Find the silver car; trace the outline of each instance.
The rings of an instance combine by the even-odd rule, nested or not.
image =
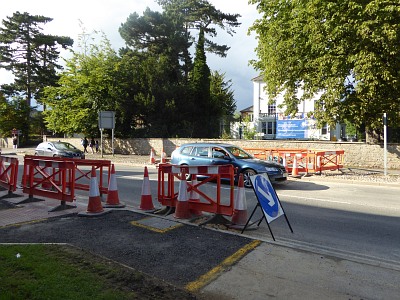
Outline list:
[[[57,157],[70,158],[79,159],[83,159],[85,158],[85,154],[80,150],[71,144],[66,142],[43,142],[39,144],[35,150],[35,155],[44,156]]]

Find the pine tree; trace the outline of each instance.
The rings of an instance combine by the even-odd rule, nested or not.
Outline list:
[[[8,17],[2,21],[3,27],[0,27],[0,67],[12,72],[15,78],[13,83],[1,86],[1,90],[8,98],[13,97],[24,98],[28,107],[30,107],[33,99],[39,100],[44,87],[55,84],[58,78],[56,71],[62,67],[57,62],[59,55],[59,47],[66,48],[72,46],[73,42],[72,38],[67,37],[48,35],[43,34],[41,26],[53,20],[43,16],[33,16],[27,13],[15,12],[12,17]],[[24,132],[25,138],[28,139],[29,131],[29,127],[25,127]],[[29,120],[30,116],[29,114],[25,117]]]

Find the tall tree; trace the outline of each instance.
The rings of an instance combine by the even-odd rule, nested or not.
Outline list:
[[[158,2],[163,8],[169,17],[181,20],[185,35],[188,40],[195,40],[191,34],[192,31],[198,31],[198,38],[196,46],[196,51],[192,73],[190,77],[190,85],[192,89],[192,99],[189,100],[191,110],[193,112],[192,136],[201,137],[214,137],[218,136],[219,130],[219,121],[222,116],[217,113],[222,111],[217,106],[223,106],[222,102],[214,106],[210,91],[210,71],[207,65],[205,51],[210,52],[218,55],[224,58],[229,48],[227,45],[219,45],[207,37],[215,38],[217,35],[217,28],[224,30],[231,35],[235,33],[234,28],[241,24],[237,21],[239,14],[226,14],[217,9],[206,0],[191,0],[187,1],[179,0],[159,0]]]
[[[197,113],[193,115],[193,136],[203,138],[216,136],[212,129],[215,120],[211,117],[216,115],[215,107],[211,106],[210,83],[210,79],[211,73],[206,61],[206,57],[204,49],[204,31],[200,28],[199,39],[196,48],[193,70],[191,74],[192,100],[192,111]]]
[[[353,0],[337,1],[330,0],[302,1],[287,1],[273,0],[269,1],[249,0],[253,4],[257,4],[258,10],[262,17],[254,23],[251,29],[259,35],[259,43],[256,49],[259,60],[251,63],[263,73],[267,86],[267,92],[272,99],[284,91],[287,114],[294,114],[300,100],[319,95],[314,116],[322,122],[333,124],[338,121],[348,120],[360,128],[364,123],[369,133],[382,128],[382,114],[387,111],[393,127],[400,123],[400,50],[398,46],[400,42],[400,5],[399,1],[379,0],[357,1]],[[297,94],[300,89],[305,90],[301,99]]]
[[[198,30],[202,29],[205,35],[205,36],[216,37],[217,35],[217,31],[216,26],[225,31],[232,36],[235,33],[234,28],[240,26],[240,24],[237,19],[241,14],[226,14],[217,9],[207,0],[158,0],[157,2],[161,5],[167,14],[172,18],[176,18],[182,22],[182,27],[188,40],[192,38],[189,31],[194,29]],[[225,57],[230,47],[226,45],[220,45],[207,38],[204,38],[204,44],[205,50],[216,54]]]
[[[0,135],[6,136],[10,136],[12,129],[16,128],[24,133],[29,127],[29,120],[25,117],[30,114],[32,110],[31,107],[27,106],[26,101],[20,97],[15,97],[9,101],[0,93]]]
[[[224,57],[226,56],[227,52],[230,48],[226,45],[221,45],[216,43],[206,37],[215,38],[217,35],[217,27],[225,31],[231,36],[235,33],[234,28],[240,26],[238,19],[241,14],[226,14],[217,9],[206,0],[157,0],[157,3],[162,6],[167,16],[176,22],[181,29],[183,34],[187,41],[192,43],[195,39],[191,31],[200,31],[202,28],[204,35],[204,43],[205,51]],[[190,62],[189,49],[187,49],[183,54],[184,62]],[[190,70],[190,63],[187,63],[185,69],[185,78],[187,78]]]
[[[236,110],[236,102],[234,99],[234,94],[232,88],[232,84],[230,80],[226,81],[225,78],[225,73],[221,73],[217,71],[211,72],[210,83],[210,90],[211,98],[210,107],[209,113],[214,112],[210,119],[214,123],[212,127],[214,131],[212,136],[220,137],[222,135],[229,135],[230,128],[229,124],[234,120],[234,114]],[[219,131],[215,130],[218,126],[221,127]]]
[[[3,90],[8,94],[12,93],[24,96],[28,105],[31,105],[31,101],[34,97],[38,98],[38,95],[44,86],[54,84],[57,79],[56,70],[62,68],[57,62],[60,53],[59,50],[60,47],[65,49],[73,45],[73,40],[68,37],[48,35],[43,34],[41,26],[53,20],[43,16],[33,16],[26,13],[16,12],[10,17],[2,21],[3,27],[0,28],[0,56],[1,60],[0,67],[12,72],[15,77],[15,82],[4,87]]]
[[[50,108],[44,112],[45,120],[49,129],[58,132],[66,133],[70,134],[78,132],[93,136],[98,136],[98,112],[102,110],[114,110],[120,95],[118,77],[118,68],[120,59],[113,49],[104,35],[98,45],[91,44],[89,48],[89,53],[74,53],[72,58],[66,61],[66,68],[60,75],[57,86],[52,86],[46,87],[42,102]]]

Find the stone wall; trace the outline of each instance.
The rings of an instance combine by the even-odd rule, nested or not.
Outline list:
[[[115,139],[114,144],[115,154],[126,154],[149,155],[152,147],[155,150],[156,156],[160,156],[163,148],[168,157],[176,147],[185,143],[194,142],[218,142],[235,144],[244,148],[258,148],[263,149],[274,148],[297,149],[334,150],[345,150],[344,161],[346,166],[373,168],[383,168],[384,164],[384,154],[383,145],[374,145],[358,142],[353,143],[347,142],[315,141],[297,141],[275,140],[227,140],[205,139],[166,139],[152,138],[148,139],[142,138],[136,139]],[[388,144],[387,163],[388,169],[400,169],[400,144]],[[69,139],[60,139],[63,141],[67,141],[79,148],[82,148],[79,137]],[[111,153],[111,140],[104,140],[104,153]],[[44,137],[45,140],[59,140],[48,137]]]

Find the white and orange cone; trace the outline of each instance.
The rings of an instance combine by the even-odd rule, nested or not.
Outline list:
[[[90,184],[89,193],[89,197],[88,206],[86,212],[82,212],[77,215],[84,216],[97,216],[102,215],[108,212],[109,211],[104,210],[101,201],[98,183],[96,175],[95,167],[92,166]]]
[[[293,160],[292,173],[292,177],[299,177],[298,167],[297,162],[297,158],[295,154]]]
[[[155,208],[153,204],[152,199],[150,184],[147,166],[145,166],[144,173],[144,177],[142,187],[141,199],[141,203],[139,209],[147,211],[151,211],[156,209]]]
[[[237,229],[243,229],[247,222],[247,204],[245,191],[244,184],[243,174],[240,174],[239,177],[237,192],[236,191],[234,202],[234,210],[231,222],[232,224],[228,227],[232,228]]]
[[[150,164],[154,164],[156,163],[154,150],[155,149],[151,148],[150,157]]]
[[[187,190],[187,183],[184,171],[182,173],[182,178],[179,185],[179,192],[177,198],[174,217],[180,219],[189,219],[191,218],[191,214],[189,208],[189,196]]]
[[[193,189],[192,189],[189,194],[189,201],[192,202],[200,202],[200,195]],[[202,216],[203,214],[201,210],[195,209],[190,209],[190,213],[194,216]],[[197,177],[194,173],[192,176],[192,186],[194,187],[198,184]]]
[[[166,163],[166,152],[165,154],[164,149],[162,149],[161,156],[161,163]]]
[[[108,189],[107,199],[105,204],[104,207],[111,208],[122,208],[126,206],[120,202],[119,199],[117,184],[115,170],[114,164],[111,165],[111,170],[109,182]]]

